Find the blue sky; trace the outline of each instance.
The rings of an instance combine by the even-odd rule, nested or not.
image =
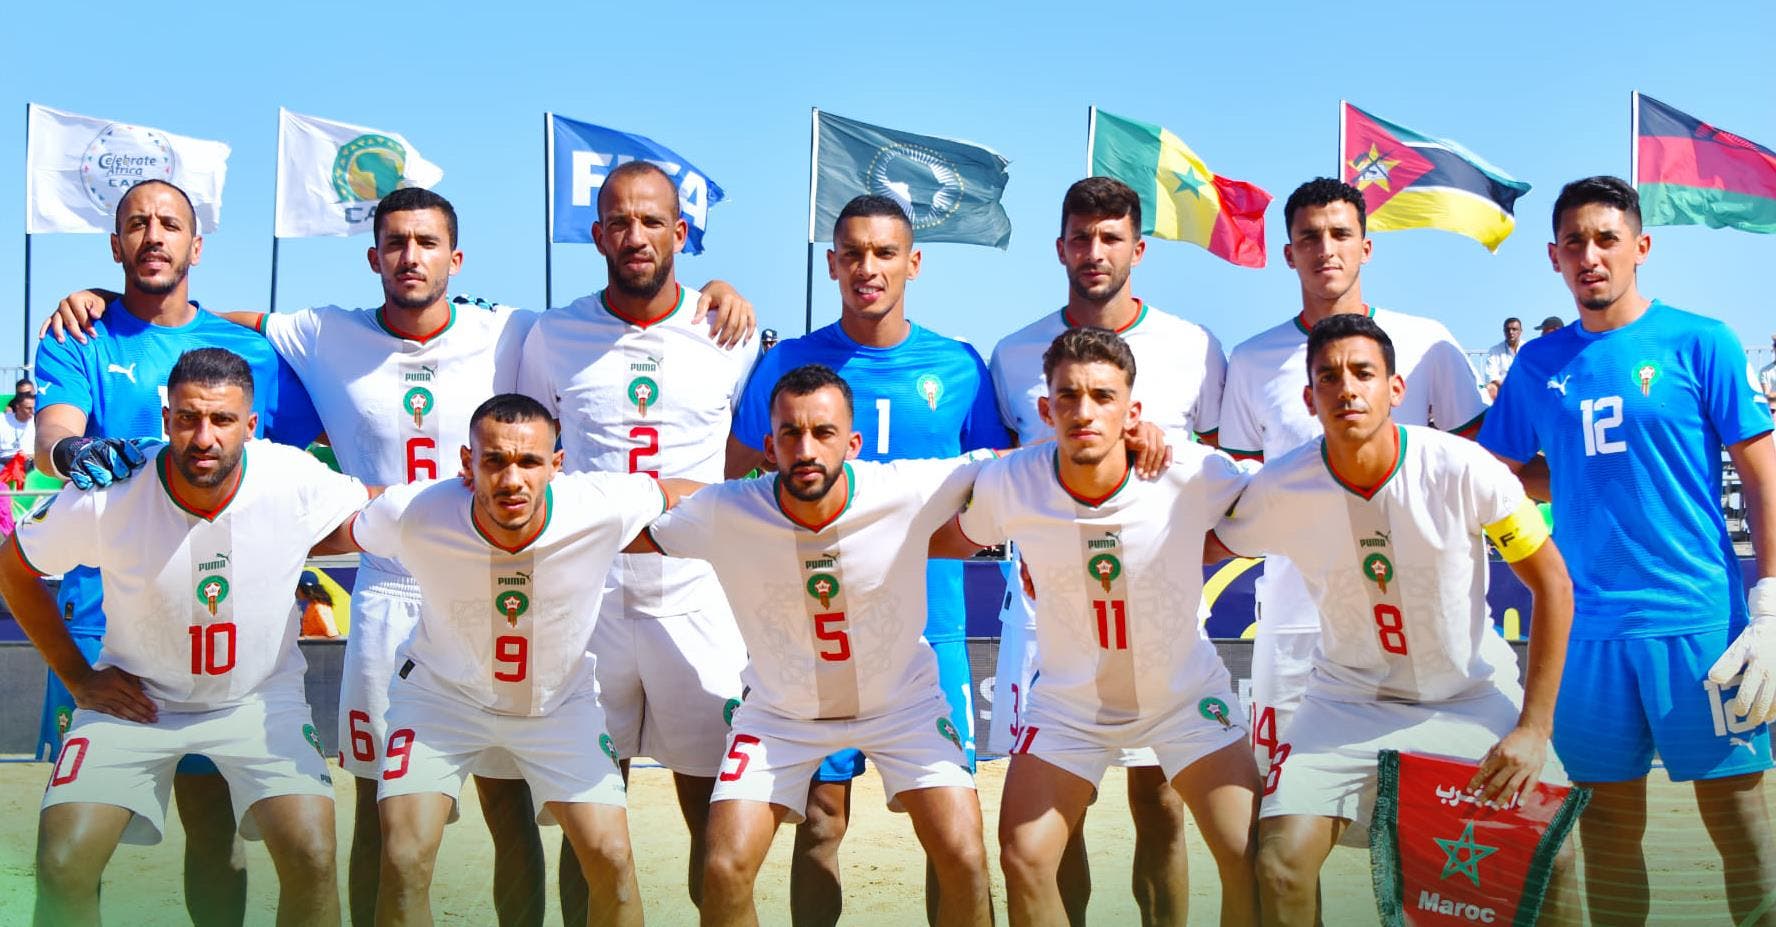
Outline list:
[[[263,308],[267,303],[277,107],[399,132],[447,172],[438,189],[459,207],[466,263],[456,289],[532,308],[544,302],[541,114],[546,111],[653,136],[705,169],[728,193],[712,212],[705,255],[680,260],[680,278],[694,285],[717,275],[735,282],[786,337],[802,330],[810,106],[898,129],[977,140],[1010,158],[1011,249],[932,244],[908,300],[911,318],[982,348],[1065,299],[1065,279],[1053,252],[1061,192],[1082,174],[1087,105],[1166,125],[1220,173],[1257,183],[1273,193],[1265,270],[1238,269],[1189,244],[1153,240],[1135,277],[1138,296],[1210,327],[1228,348],[1299,309],[1295,277],[1282,262],[1281,201],[1298,182],[1334,169],[1339,99],[1425,133],[1453,138],[1535,188],[1518,203],[1519,228],[1494,256],[1467,238],[1434,231],[1379,233],[1363,287],[1372,303],[1442,319],[1471,351],[1497,341],[1502,318],[1577,314],[1545,256],[1549,207],[1561,183],[1584,174],[1628,172],[1630,90],[1639,89],[1710,122],[1776,147],[1776,7],[1766,4],[1537,3],[1331,4],[970,4],[952,3],[848,4],[314,4],[288,7],[273,24],[248,5],[193,2],[162,9],[89,3],[76,15],[35,2],[10,11],[4,44],[10,76],[0,97],[15,115],[0,121],[0,177],[23,174],[23,107],[28,101],[232,144],[221,229],[209,237],[192,292],[212,308]],[[1643,291],[1726,320],[1750,347],[1767,347],[1776,307],[1763,274],[1776,256],[1776,237],[1684,226],[1656,229]],[[284,240],[280,250],[279,307],[380,302],[360,238]],[[33,239],[33,318],[73,287],[121,282],[102,235],[52,235]],[[14,234],[0,235],[0,362],[18,357],[23,184],[0,182],[0,215],[15,216]],[[554,294],[557,304],[601,286],[604,264],[590,245],[556,245]],[[815,324],[836,318],[838,294],[816,263]]]

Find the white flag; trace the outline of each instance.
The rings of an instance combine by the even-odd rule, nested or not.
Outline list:
[[[26,233],[113,233],[115,206],[131,185],[148,180],[164,180],[179,186],[191,198],[202,233],[211,233],[218,227],[229,146],[223,142],[191,138],[151,128],[63,112],[35,104],[28,105]]]
[[[444,171],[427,160],[400,134],[292,113],[280,108],[279,160],[274,233],[277,237],[348,236],[371,230],[375,207],[382,197],[400,187],[432,187],[442,179]]]

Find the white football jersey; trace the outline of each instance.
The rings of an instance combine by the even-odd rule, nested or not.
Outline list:
[[[851,461],[845,465],[849,488],[845,508],[824,526],[800,524],[779,506],[775,476],[710,485],[684,501],[648,530],[660,549],[672,556],[709,560],[726,589],[751,659],[741,677],[750,693],[745,697],[780,715],[805,719],[872,718],[904,707],[908,693],[925,693],[939,681],[934,654],[922,637],[926,619],[926,572],[930,536],[962,507],[980,463],[965,457],[941,460]]]
[[[1039,677],[1030,689],[1030,702],[1095,725],[1127,722],[1174,710],[1194,699],[1222,662],[1199,624],[1204,538],[1246,484],[1247,476],[1226,456],[1196,443],[1174,448],[1174,461],[1158,479],[1148,482],[1129,475],[1115,491],[1103,499],[1082,499],[1060,482],[1055,446],[1027,448],[982,469],[960,527],[972,542],[987,545],[1015,541],[1034,582]]]
[[[516,549],[505,548],[484,534],[473,515],[472,490],[454,479],[391,488],[364,510],[351,526],[354,539],[366,551],[401,560],[418,583],[422,600],[421,617],[405,654],[415,666],[404,677],[503,715],[546,715],[568,698],[594,687],[594,657],[588,650],[608,572],[617,553],[663,510],[665,497],[657,481],[642,475],[560,474],[547,485],[545,522],[537,535]]]
[[[1324,624],[1307,691],[1319,697],[1348,701],[1437,701],[1463,698],[1493,686],[1517,687],[1515,660],[1508,647],[1487,644],[1496,638],[1485,603],[1488,569],[1483,528],[1510,516],[1526,498],[1517,477],[1476,443],[1426,427],[1399,426],[1399,451],[1394,468],[1381,486],[1365,491],[1335,474],[1319,440],[1265,463],[1216,533],[1230,550],[1247,555],[1285,554],[1303,577]]]
[[[1140,307],[1135,320],[1117,333],[1126,341],[1137,362],[1133,399],[1142,404],[1141,417],[1186,441],[1191,433],[1209,434],[1218,430],[1226,364],[1220,342],[1205,328],[1137,301]],[[1062,309],[1044,316],[1001,340],[993,351],[990,366],[1002,419],[1021,445],[1031,445],[1052,437],[1052,429],[1039,417],[1038,400],[1049,392],[1043,370],[1043,356],[1055,338],[1073,326]]]
[[[394,333],[382,322],[382,309],[349,310],[331,306],[263,315],[258,328],[301,379],[310,394],[342,471],[372,485],[395,485],[447,476],[459,470],[459,448],[469,445],[469,420],[473,410],[492,395],[513,391],[524,337],[538,314],[500,305],[491,309],[451,303],[452,317],[445,327],[421,339]],[[391,561],[368,554],[364,566],[403,576],[406,569]]]
[[[1321,437],[1320,421],[1307,409],[1302,390],[1307,386],[1306,351],[1308,331],[1296,316],[1237,345],[1230,357],[1222,405],[1220,446],[1237,459],[1275,460]],[[1395,344],[1396,370],[1407,382],[1403,404],[1392,411],[1397,423],[1433,426],[1450,433],[1473,427],[1486,409],[1469,359],[1444,325],[1435,320],[1371,307],[1371,316]],[[1256,590],[1263,620],[1272,630],[1306,631],[1319,629],[1319,618],[1303,580],[1284,557],[1267,558]]]
[[[630,323],[605,306],[603,291],[545,313],[527,339],[520,366],[518,390],[541,401],[560,420],[566,470],[646,474],[660,478],[684,478],[712,484],[723,480],[727,442],[734,414],[758,351],[756,339],[730,350],[721,348],[709,336],[706,325],[689,321],[701,294],[680,285],[678,303],[667,315],[645,324]],[[695,611],[722,593],[708,564],[692,560],[624,555],[611,572],[612,595],[622,596],[626,616],[663,617]]]
[[[132,480],[84,493],[69,486],[18,526],[18,545],[29,566],[43,574],[61,573],[83,564],[100,569],[109,621],[97,667],[116,667],[141,678],[147,693],[166,711],[206,711],[240,703],[269,685],[300,684],[305,664],[296,646],[299,616],[292,606],[294,591],[310,549],[367,501],[365,486],[293,448],[255,439],[243,447],[240,480],[234,493],[213,511],[201,511],[179,497],[167,475],[171,454],[164,449]]]

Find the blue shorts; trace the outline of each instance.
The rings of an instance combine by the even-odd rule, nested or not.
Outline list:
[[[969,771],[975,770],[976,746],[972,693],[973,689],[972,672],[968,662],[966,640],[931,644],[937,659],[941,687],[950,705],[952,720],[962,737]],[[848,782],[865,772],[866,763],[861,750],[845,749],[828,756],[815,773],[814,782]]]
[[[40,761],[53,762],[59,755],[63,738],[76,706],[72,695],[53,670],[47,672],[47,683],[37,747],[37,757]],[[182,774],[219,774],[218,768],[207,758],[197,755],[186,755],[178,764],[176,772]],[[72,639],[89,664],[97,660],[101,651],[102,636],[75,633]]]
[[[1626,782],[1648,775],[1656,751],[1672,781],[1707,780],[1763,771],[1773,766],[1768,727],[1746,724],[1726,707],[1736,693],[1736,686],[1717,687],[1706,681],[1707,671],[1731,642],[1727,630],[1723,629],[1677,636],[1570,642],[1555,714],[1553,746],[1574,782]]]

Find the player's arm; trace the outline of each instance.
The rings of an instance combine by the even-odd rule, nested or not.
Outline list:
[[[763,469],[767,462],[763,452],[750,447],[730,432],[727,441],[727,447],[724,468],[724,479],[740,479],[756,469]]]
[[[56,404],[42,409],[37,413],[33,460],[36,467],[46,475],[72,482],[79,490],[105,486],[124,480],[146,463],[146,457],[131,440],[119,438],[97,438],[83,436],[87,423],[87,414],[74,405]]]
[[[360,545],[352,531],[354,522],[362,515],[361,510],[351,514],[311,548],[309,556],[326,556],[361,552],[364,548]],[[366,505],[382,495],[387,487],[378,485],[367,485],[365,489],[367,494]]]
[[[658,484],[664,499],[663,513],[669,511],[707,485],[697,481],[679,478],[659,479]],[[619,552],[627,554],[658,554],[669,556],[653,538],[648,528],[644,528]]]
[[[948,519],[943,526],[931,535],[928,546],[928,557],[932,559],[968,559],[979,553],[987,547],[969,539],[961,527],[959,516]]]
[[[1552,502],[1551,479],[1546,458],[1539,454],[1526,461],[1518,461],[1493,451],[1493,456],[1505,465],[1521,482],[1527,495],[1531,498],[1543,502]]]
[[[0,591],[20,628],[38,649],[46,663],[70,691],[79,707],[95,710],[137,723],[152,723],[157,717],[156,705],[146,695],[136,677],[116,668],[95,671],[76,645],[56,607],[54,596],[38,574],[26,564],[15,536],[7,539],[0,553]]]
[[[1763,724],[1776,717],[1776,494],[1776,446],[1769,431],[1755,437],[1729,446],[1728,453],[1742,481],[1742,489],[1759,578],[1748,594],[1749,623],[1708,672],[1709,679],[1719,685],[1729,685],[1736,676],[1740,678],[1737,694],[1730,707],[1735,714],[1742,715],[1752,724]]]
[[[756,329],[756,316],[752,304],[729,283],[719,280],[710,280],[700,291],[701,295],[693,317],[693,322],[710,315],[710,334],[722,348],[731,348],[750,340]]]

